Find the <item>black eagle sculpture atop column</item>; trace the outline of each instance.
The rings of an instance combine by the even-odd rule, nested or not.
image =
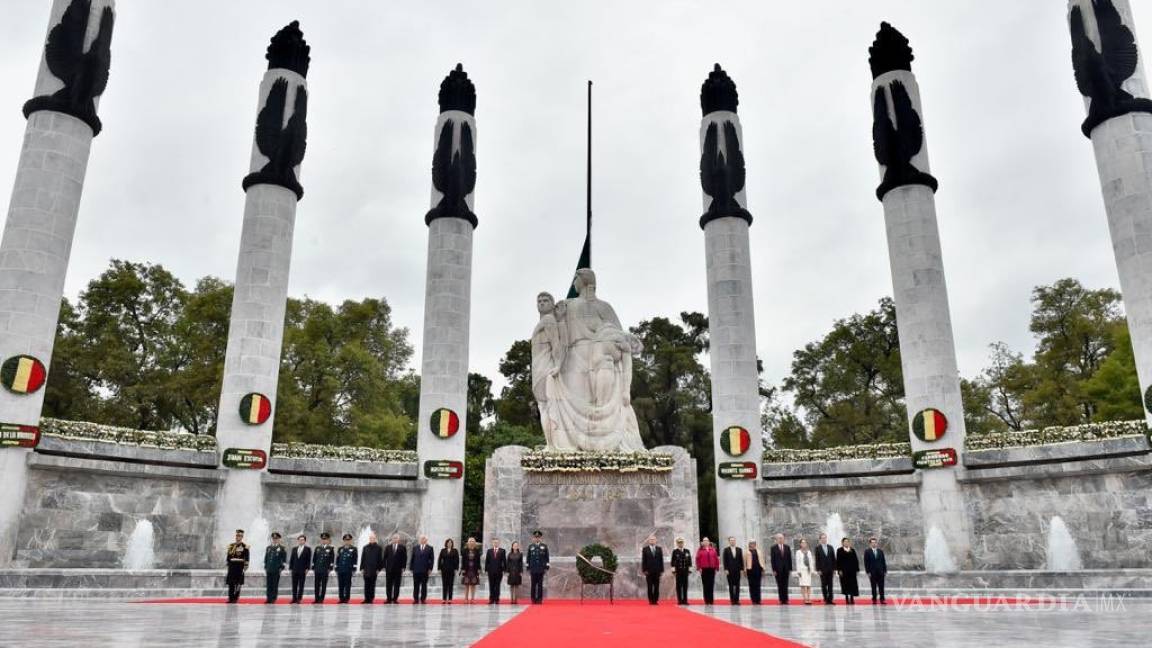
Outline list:
[[[885,170],[882,181],[875,191],[881,201],[889,191],[899,186],[918,184],[937,190],[938,180],[914,166],[911,160],[922,151],[924,139],[922,121],[903,82],[894,79],[887,87],[880,85],[876,87],[874,98],[873,140],[875,157]],[[872,46],[869,60],[873,79],[893,70],[911,71],[912,52],[907,39],[887,22],[883,22]],[[889,105],[886,94],[890,94],[893,119],[889,112]]]
[[[454,147],[457,119],[446,118],[441,128],[433,158],[432,174],[433,188],[442,195],[436,205],[427,212],[425,219],[426,225],[439,218],[461,218],[471,223],[474,228],[478,225],[478,219],[468,204],[467,197],[474,192],[477,174],[473,132],[471,124],[465,119],[459,119],[459,147]],[[462,64],[458,64],[441,83],[438,100],[441,112],[459,111],[473,116],[476,104],[475,87],[463,70]]]
[[[707,209],[700,219],[700,226],[704,227],[709,221],[728,216],[740,217],[751,224],[752,216],[737,198],[737,194],[745,189],[745,162],[736,125],[730,119],[716,119],[707,126],[701,152],[700,175],[702,189],[711,199]],[[718,111],[737,113],[738,95],[735,84],[717,62],[702,86],[700,95],[702,112],[704,117]]]
[[[1076,83],[1080,93],[1090,99],[1088,114],[1080,128],[1087,138],[1096,126],[1111,118],[1133,112],[1152,112],[1152,100],[1134,97],[1122,88],[1122,84],[1135,72],[1138,64],[1138,50],[1133,32],[1124,23],[1112,0],[1089,0],[1096,18],[1100,45],[1099,51],[1087,32],[1080,5],[1072,7],[1069,18],[1072,47],[1071,53]]]
[[[35,96],[22,106],[25,117],[42,110],[56,111],[76,117],[91,127],[94,136],[101,132],[102,124],[96,113],[94,99],[104,92],[109,77],[110,61],[110,48],[114,19],[112,7],[105,7],[101,10],[97,34],[86,52],[84,46],[92,9],[92,0],[72,0],[63,13],[60,22],[50,30],[44,51],[44,57],[48,70],[65,85],[51,95]]]
[[[284,187],[294,192],[299,200],[303,195],[303,189],[296,176],[295,169],[301,164],[305,154],[307,134],[307,89],[302,85],[296,86],[292,112],[285,125],[284,121],[289,85],[289,79],[282,77],[273,82],[262,109],[258,113],[255,131],[255,142],[260,153],[269,159],[261,169],[243,178],[242,187],[246,190],[255,184],[272,184]],[[293,21],[278,32],[271,40],[266,55],[269,70],[286,69],[306,77],[310,60],[310,48],[304,39],[298,21]]]

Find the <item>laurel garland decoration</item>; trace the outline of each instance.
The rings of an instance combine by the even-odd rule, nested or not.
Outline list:
[[[602,544],[594,543],[582,548],[577,554],[577,570],[583,584],[592,585],[600,585],[612,583],[618,563],[617,557],[612,549]],[[598,566],[590,561],[596,557],[601,557],[602,566]]]

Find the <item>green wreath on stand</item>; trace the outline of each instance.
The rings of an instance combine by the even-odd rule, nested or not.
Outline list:
[[[618,562],[617,557],[611,548],[601,544],[595,543],[583,547],[577,554],[577,570],[583,584],[592,585],[612,584]],[[602,561],[602,567],[591,562],[594,557],[600,557]]]

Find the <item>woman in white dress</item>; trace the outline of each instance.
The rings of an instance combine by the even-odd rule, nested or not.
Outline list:
[[[799,584],[803,599],[805,605],[811,605],[811,591],[813,574],[815,573],[815,559],[806,540],[800,540],[800,547],[796,555],[794,568],[799,580]]]

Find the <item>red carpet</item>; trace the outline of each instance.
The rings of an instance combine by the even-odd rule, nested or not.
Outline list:
[[[629,600],[612,605],[599,601],[581,605],[577,602],[555,602],[532,606],[500,626],[474,645],[478,648],[541,648],[591,647],[600,648],[651,646],[754,646],[768,648],[805,648],[801,644],[748,629],[683,609],[673,604],[648,605],[646,601]]]

